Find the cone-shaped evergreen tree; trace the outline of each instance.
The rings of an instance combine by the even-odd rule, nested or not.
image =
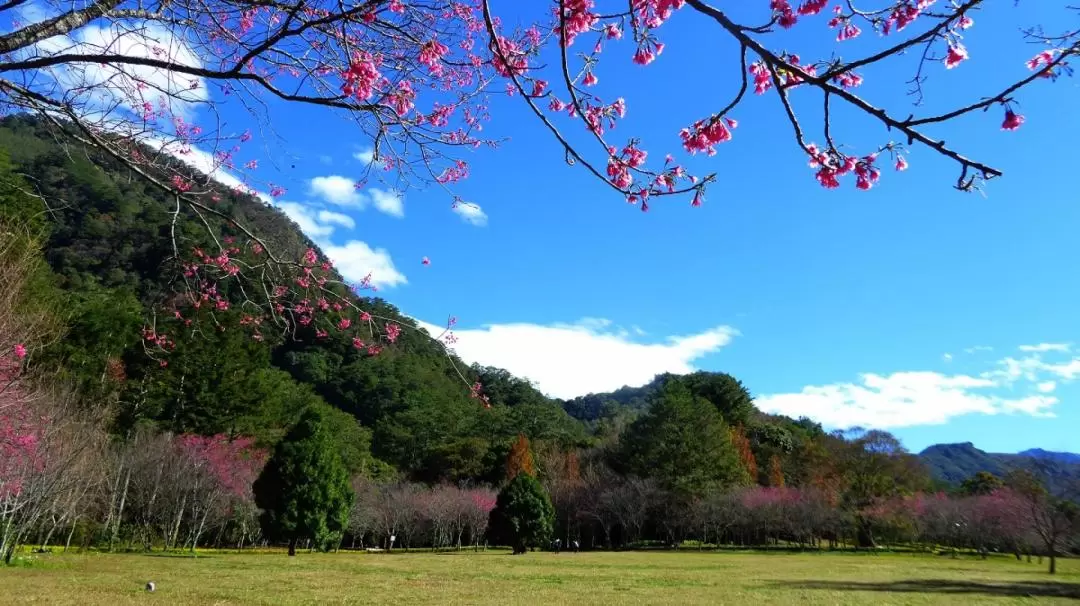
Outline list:
[[[297,423],[277,446],[253,487],[256,504],[261,510],[260,523],[264,534],[272,540],[288,541],[290,556],[295,555],[296,544],[302,539],[311,539],[317,548],[325,549],[338,542],[347,523],[353,496],[347,473],[321,412],[309,408]]]
[[[554,509],[546,491],[537,479],[528,473],[518,473],[499,493],[496,504],[490,515],[490,528],[497,542],[512,545],[514,554],[525,553],[528,548],[544,545],[550,538],[554,529]]]

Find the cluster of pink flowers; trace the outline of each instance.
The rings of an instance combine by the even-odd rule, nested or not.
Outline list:
[[[853,173],[856,179],[856,188],[862,190],[869,190],[879,180],[881,171],[875,165],[878,154],[874,153],[863,157],[846,156],[833,151],[821,151],[815,144],[810,144],[807,149],[811,157],[809,166],[817,170],[815,177],[822,186],[828,189],[838,188],[840,184],[839,178]],[[897,155],[896,170],[901,171],[907,169],[907,163],[902,156]]]
[[[482,402],[486,409],[491,407],[489,399],[483,392],[483,385],[479,382],[475,382],[470,388],[470,397],[479,401]]]
[[[883,25],[883,33],[887,35],[891,31],[901,31],[917,19],[927,7],[935,3],[936,0],[908,0],[908,1],[898,5],[892,12]]]
[[[631,142],[619,153],[615,147],[609,147],[609,157],[607,167],[607,173],[612,183],[622,190],[628,190],[633,183],[633,178],[630,173],[630,169],[640,168],[644,163],[647,156],[647,152],[636,147],[635,143]]]
[[[692,154],[699,152],[705,152],[711,156],[715,154],[715,145],[732,140],[731,130],[737,127],[737,122],[733,119],[714,116],[707,119],[698,121],[690,128],[685,128],[680,131],[680,137],[686,150]]]
[[[592,12],[594,5],[594,0],[564,0],[563,5],[562,23],[564,28],[563,39],[566,46],[570,46],[578,35],[587,32],[599,21],[599,17]]]
[[[633,62],[639,65],[647,65],[653,62],[657,56],[661,54],[664,48],[664,44],[654,39],[650,38],[643,41],[639,46],[633,57]]]
[[[1054,61],[1054,57],[1061,51],[1057,49],[1049,49],[1041,52],[1031,59],[1026,62],[1027,69],[1034,71],[1042,69],[1039,75],[1045,78],[1052,78],[1054,74],[1050,66]]]
[[[253,499],[251,488],[266,462],[269,453],[264,449],[256,448],[252,438],[242,437],[231,439],[227,436],[220,434],[213,436],[183,435],[175,439],[176,446],[182,456],[188,457],[199,466],[204,466],[210,471],[211,475],[230,497],[248,502]]]
[[[849,40],[858,37],[861,33],[861,29],[852,22],[850,18],[842,14],[842,7],[836,6],[834,10],[835,16],[828,21],[828,26],[834,29],[839,28],[836,40],[841,41]]]
[[[778,24],[782,27],[786,28],[790,28],[797,23],[798,17],[789,0],[770,0],[770,8],[773,12]],[[798,15],[806,16],[819,14],[826,6],[829,0],[807,0],[798,7]]]
[[[344,95],[364,101],[373,96],[376,88],[382,83],[383,77],[378,69],[381,59],[367,52],[356,52],[348,69],[343,73],[344,83],[342,89]]]
[[[407,80],[402,80],[398,86],[398,90],[387,95],[389,104],[399,116],[405,116],[408,112],[414,108],[414,101],[417,95],[413,90],[411,83]]]
[[[493,52],[492,64],[497,73],[504,77],[518,76],[524,74],[528,67],[526,55],[519,44],[500,35],[496,37],[495,44],[496,48]]]
[[[804,76],[816,76],[818,68],[814,65],[801,65],[799,55],[791,54],[782,57],[794,70],[783,68],[776,74],[782,85],[795,85],[804,82]],[[773,71],[763,59],[751,64],[748,68],[749,73],[753,76],[755,94],[762,94],[768,91],[773,86]]]
[[[862,84],[863,80],[862,76],[852,71],[844,71],[834,76],[832,80],[843,87],[848,89],[857,87]]]
[[[421,46],[418,58],[420,62],[428,67],[430,72],[434,75],[440,75],[443,73],[442,58],[449,52],[449,48],[444,44],[436,40],[430,40]]]
[[[192,183],[180,175],[173,175],[171,179],[172,184],[176,190],[183,193],[192,190]]]
[[[675,10],[681,9],[685,4],[685,0],[632,0],[632,7],[638,19],[648,28],[657,28],[670,18]]]

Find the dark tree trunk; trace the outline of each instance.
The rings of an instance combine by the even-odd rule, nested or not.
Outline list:
[[[296,555],[297,538],[293,538],[289,540],[288,551],[288,555],[291,557]]]

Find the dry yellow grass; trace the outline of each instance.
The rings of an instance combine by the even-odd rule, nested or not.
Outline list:
[[[1059,575],[1050,578],[1044,567],[998,556],[987,560],[904,554],[790,554],[682,552],[648,552],[559,554],[533,553],[521,557],[490,551],[485,553],[337,554],[301,554],[291,559],[281,553],[206,553],[196,558],[158,554],[45,555],[25,567],[0,568],[0,603],[25,604],[389,604],[755,604],[936,604],[1075,603],[1080,596],[1080,560],[1062,560]],[[143,589],[148,579],[158,584],[153,595]]]

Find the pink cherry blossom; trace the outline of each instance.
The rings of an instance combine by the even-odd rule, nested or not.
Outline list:
[[[429,266],[431,263],[430,259],[426,256],[425,255],[422,259],[421,263],[425,266]]]
[[[895,166],[896,171],[903,171],[908,168],[908,164],[904,156],[900,155],[897,155]]]
[[[1048,66],[1054,61],[1054,55],[1060,51],[1056,49],[1050,49],[1041,52],[1031,59],[1026,62],[1028,69],[1034,71],[1040,68],[1040,66]],[[1053,70],[1047,67],[1040,74],[1040,76],[1048,78],[1053,76]]]
[[[656,57],[655,53],[646,46],[640,46],[633,56],[633,62],[639,65],[647,65],[654,61]]]
[[[585,76],[581,82],[586,86],[593,86],[598,83],[598,79],[592,71],[589,71]]]
[[[947,54],[944,62],[947,69],[952,69],[958,65],[969,57],[967,50],[961,43],[950,43]]]
[[[699,152],[705,152],[710,155],[715,154],[715,145],[732,140],[732,135],[728,127],[733,124],[738,125],[733,121],[726,122],[716,117],[710,119],[698,121],[692,128],[683,129],[680,133],[684,148],[693,155]]]
[[[348,70],[343,75],[345,83],[341,89],[346,96],[353,97],[360,101],[364,101],[373,96],[375,89],[384,78],[378,70],[379,59],[368,52],[359,52],[354,55]]]
[[[429,71],[434,75],[441,75],[443,71],[441,60],[443,56],[449,52],[449,47],[436,40],[430,40],[422,45],[418,56],[418,60],[429,68]]]
[[[1016,114],[1010,109],[1006,109],[1004,121],[1001,126],[1002,130],[1011,131],[1015,131],[1024,123],[1025,119],[1023,115]]]
[[[599,17],[590,11],[594,6],[593,0],[564,0],[562,4],[563,10],[563,21],[565,29],[564,36],[564,42],[566,46],[572,45],[576,36],[588,31],[599,21]]]
[[[821,12],[828,5],[828,0],[807,0],[799,6],[798,13],[805,16],[810,15],[815,15]]]
[[[400,326],[394,323],[387,323],[385,327],[386,335],[387,339],[390,343],[394,343],[398,338],[400,334],[401,330]]]
[[[13,349],[14,351],[14,355],[19,359],[24,359],[27,355],[27,348],[22,344],[20,343],[15,345]]]

